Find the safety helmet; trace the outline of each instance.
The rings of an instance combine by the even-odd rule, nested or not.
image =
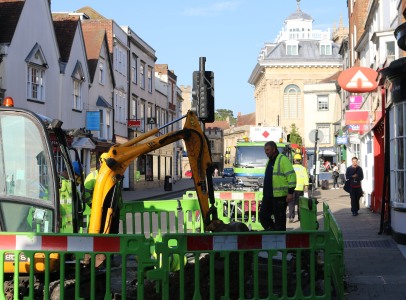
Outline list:
[[[295,154],[294,157],[295,162],[296,160],[301,161],[302,160],[302,156],[299,154]]]
[[[80,173],[80,169],[79,162],[77,161],[73,161],[73,164],[72,162],[74,172],[76,175],[80,175],[81,171]]]
[[[108,154],[109,153],[105,152],[101,154],[99,158],[100,160],[100,161],[108,159]]]

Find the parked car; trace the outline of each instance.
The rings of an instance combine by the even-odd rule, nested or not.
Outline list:
[[[229,177],[234,177],[235,175],[234,176],[234,172],[233,168],[224,168],[222,176],[222,178]]]

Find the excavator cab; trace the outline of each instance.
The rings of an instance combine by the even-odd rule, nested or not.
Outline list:
[[[0,231],[15,232],[57,232],[59,227],[58,212],[58,191],[55,166],[51,155],[52,147],[44,134],[46,131],[45,126],[36,115],[19,109],[9,108],[2,108],[0,112],[0,168],[3,175],[0,184]]]
[[[79,232],[81,224],[79,223],[82,207],[76,189],[72,164],[64,133],[61,127],[62,122],[44,117],[23,109],[1,106],[0,111],[0,232],[25,232],[44,233]],[[57,161],[63,165],[69,175],[68,183],[72,191],[71,210],[72,219],[68,229],[62,222],[60,195],[60,179],[57,170]],[[6,273],[14,271],[14,255],[6,255],[6,260],[4,264],[4,269]],[[29,273],[30,263],[24,260],[24,255],[20,255],[19,264],[20,273]],[[43,255],[39,252],[35,257],[35,267],[37,272],[43,271],[45,267],[44,263],[37,263],[43,260]],[[58,257],[52,257],[55,261]]]

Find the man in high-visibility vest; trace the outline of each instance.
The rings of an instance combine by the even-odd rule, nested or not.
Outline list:
[[[293,167],[295,171],[296,175],[296,186],[294,192],[294,200],[288,203],[289,209],[289,222],[292,223],[294,222],[295,214],[295,208],[299,203],[299,197],[303,196],[304,192],[308,192],[309,178],[308,173],[306,169],[302,164],[302,156],[299,154],[294,154],[294,162]],[[299,208],[298,210],[298,220],[300,220]]]
[[[69,176],[66,170],[65,170],[60,173],[60,187],[59,191],[60,195],[60,209],[62,220],[61,232],[66,232],[70,233],[73,232],[72,222],[73,217],[72,202],[72,190],[71,181],[69,180]],[[73,167],[75,179],[76,183],[80,177],[80,173],[79,162],[75,161],[73,163]]]
[[[261,224],[265,230],[269,230],[286,231],[286,213],[287,203],[293,200],[293,195],[296,184],[296,175],[291,162],[287,157],[278,151],[276,143],[272,141],[268,141],[264,147],[265,153],[269,159],[265,171],[263,191],[263,196],[259,216]]]

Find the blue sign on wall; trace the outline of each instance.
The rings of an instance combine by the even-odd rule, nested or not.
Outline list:
[[[339,144],[344,144],[344,145],[348,143],[348,137],[346,136],[337,136],[336,143]]]
[[[100,131],[100,112],[98,111],[87,111],[86,114],[86,129],[89,130],[96,131]]]

